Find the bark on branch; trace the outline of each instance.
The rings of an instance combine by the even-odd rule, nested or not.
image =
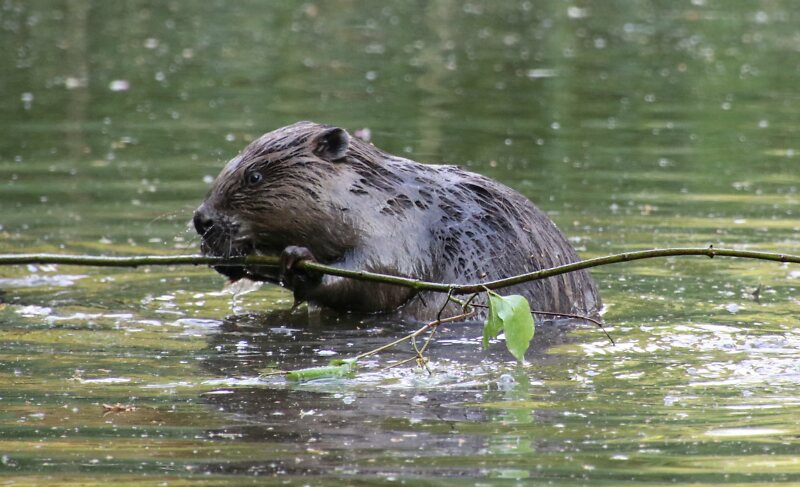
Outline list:
[[[488,288],[494,290],[526,282],[599,266],[661,257],[682,256],[729,257],[789,263],[800,263],[800,255],[707,247],[709,248],[669,248],[634,251],[594,258],[574,263],[517,275],[502,279],[480,283],[461,284],[429,282],[407,277],[388,275],[364,271],[343,269],[309,261],[301,261],[296,264],[298,268],[354,279],[384,283],[413,288],[418,291],[430,291],[455,294],[471,294],[481,292]],[[196,255],[156,256],[129,256],[123,257],[41,254],[0,254],[0,265],[53,264],[86,266],[121,267],[195,265],[236,266],[246,265],[279,266],[279,257],[267,256],[251,256],[231,258],[212,257]]]

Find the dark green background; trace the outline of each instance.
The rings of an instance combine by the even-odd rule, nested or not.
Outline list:
[[[418,161],[460,163],[518,189],[550,214],[585,257],[657,246],[723,246],[800,253],[797,218],[800,57],[800,17],[794,2],[683,1],[507,2],[8,1],[0,4],[0,252],[54,251],[111,254],[195,252],[198,242],[187,222],[224,161],[262,132],[304,119],[371,131],[375,145]],[[343,357],[377,346],[408,330],[405,324],[286,315],[291,296],[273,287],[232,300],[219,292],[223,279],[204,269],[110,270],[38,267],[0,269],[0,479],[32,484],[240,485],[244,483],[351,484],[513,484],[524,482],[635,484],[800,482],[796,461],[798,401],[797,269],[766,263],[685,257],[596,269],[616,347],[595,330],[575,330],[559,345],[537,347],[528,365],[517,369],[497,344],[488,356],[479,350],[479,328],[466,329],[463,340],[442,341],[431,353],[437,373],[381,369],[377,361],[359,379],[301,386],[255,379],[264,366],[298,367],[324,363],[329,349]],[[136,404],[137,411],[103,416],[102,403]],[[114,81],[127,83],[125,91],[112,91]]]

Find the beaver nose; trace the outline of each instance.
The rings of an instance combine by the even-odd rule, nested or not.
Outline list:
[[[205,205],[201,205],[195,212],[193,218],[193,223],[196,230],[199,235],[205,236],[209,230],[213,227],[214,223],[213,218],[208,215]]]

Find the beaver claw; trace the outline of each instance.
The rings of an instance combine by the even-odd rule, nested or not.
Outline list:
[[[294,291],[295,302],[295,306],[307,299],[308,291],[317,284],[318,284],[322,277],[320,273],[298,269],[294,268],[298,262],[305,260],[316,262],[316,259],[308,248],[297,246],[287,246],[280,255],[280,284]]]

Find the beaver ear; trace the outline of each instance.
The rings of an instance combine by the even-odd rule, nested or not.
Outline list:
[[[336,127],[326,130],[312,141],[314,154],[327,161],[333,162],[344,158],[349,147],[350,137],[346,130]]]

